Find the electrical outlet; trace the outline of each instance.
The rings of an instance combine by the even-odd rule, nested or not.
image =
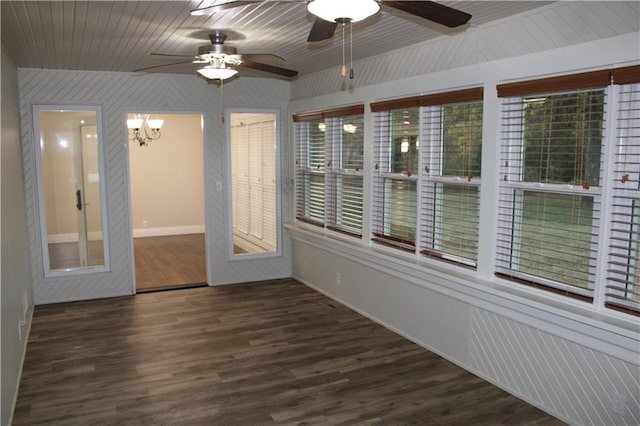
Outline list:
[[[23,320],[27,321],[26,320],[27,314],[29,310],[29,305],[26,293],[24,296],[23,294]]]
[[[148,222],[147,220],[143,220],[142,222],[142,226],[143,228],[147,228],[148,226]]]
[[[26,324],[26,321],[19,321],[18,324],[18,329],[19,341],[22,342],[22,334],[23,328]]]
[[[342,281],[341,278],[341,274],[342,273],[338,272],[336,274],[336,284],[341,285]]]
[[[614,393],[612,399],[612,404],[611,408],[612,412],[618,415],[623,416],[625,413],[627,406],[627,398],[625,395],[618,393]]]

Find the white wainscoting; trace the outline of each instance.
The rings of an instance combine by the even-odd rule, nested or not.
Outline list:
[[[448,265],[442,267],[430,261],[420,264],[393,257],[374,248],[354,245],[328,235],[315,235],[303,228],[289,227],[294,241],[294,277],[379,323],[560,419],[571,424],[627,425],[640,423],[640,379],[639,354],[640,338],[635,330],[547,306],[524,294],[499,292],[491,283],[482,282]],[[617,393],[626,396],[627,406],[624,415],[614,414],[612,397]]]

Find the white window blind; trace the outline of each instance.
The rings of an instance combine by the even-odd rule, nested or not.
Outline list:
[[[363,112],[359,114],[327,118],[328,128],[330,132],[330,156],[328,180],[328,185],[331,196],[327,204],[328,228],[337,231],[360,237],[362,233],[363,197],[363,147],[364,143],[363,128]]]
[[[417,189],[419,162],[419,111],[416,98],[411,98],[404,102],[402,100],[372,104],[371,108],[374,113],[374,152],[372,225],[373,229],[373,241],[411,252],[415,252],[416,242],[417,214]]]
[[[296,219],[322,226],[324,222],[325,190],[325,136],[326,126],[321,114],[311,115],[304,116],[294,116],[295,125],[296,157],[295,163],[296,175]]]
[[[422,120],[422,141],[421,145],[422,167],[420,175],[420,254],[475,267],[477,257],[482,141],[482,88],[478,88],[420,97]]]
[[[520,282],[588,300],[593,298],[602,194],[602,163],[603,131],[605,112],[605,91],[602,87],[608,85],[608,71],[497,86],[502,99],[501,176],[499,197],[496,272],[500,276]]]
[[[295,115],[293,119],[296,124],[296,215],[299,220],[325,227],[332,230],[358,236],[362,234],[362,204],[363,190],[362,185],[363,163],[363,123],[364,105],[357,105]]]
[[[617,137],[613,171],[613,195],[610,238],[608,250],[607,279],[605,302],[606,307],[640,315],[640,67],[629,67],[613,71],[614,83],[620,84],[618,91]]]

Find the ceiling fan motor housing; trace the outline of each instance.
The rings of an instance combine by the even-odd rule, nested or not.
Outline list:
[[[227,37],[225,33],[217,31],[210,34],[208,34],[212,44],[200,46],[198,49],[198,58],[205,61],[221,60],[230,65],[239,65],[242,61],[241,56],[237,54],[237,48],[223,45]]]

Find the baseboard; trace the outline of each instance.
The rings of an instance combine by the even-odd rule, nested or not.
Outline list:
[[[63,234],[51,234],[47,236],[47,240],[49,244],[77,242],[79,242],[79,237],[78,233],[65,233]],[[102,232],[96,231],[88,232],[88,237],[89,241],[97,241],[102,240]]]
[[[133,238],[142,237],[164,236],[173,235],[194,234],[201,233],[205,232],[205,225],[190,225],[188,226],[160,227],[161,228],[143,228],[133,229]]]
[[[13,419],[17,403],[22,374],[25,360],[28,343],[34,312],[34,307],[33,305],[29,307],[28,318],[28,322],[26,332],[22,341],[23,345],[22,356],[19,371],[17,377],[16,389],[11,406],[11,413],[9,417],[9,425],[13,424]]]

